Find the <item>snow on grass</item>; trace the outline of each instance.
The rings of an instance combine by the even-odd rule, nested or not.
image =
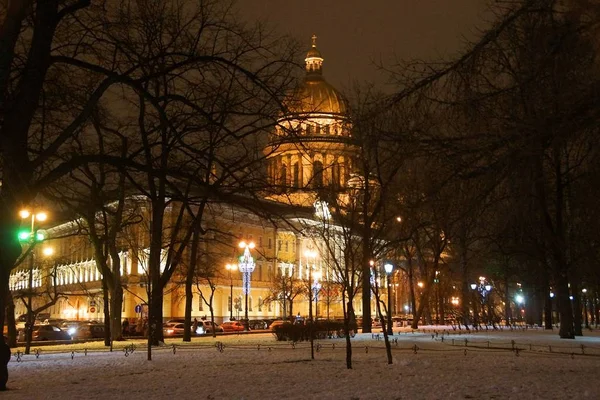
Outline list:
[[[9,391],[1,394],[2,399],[142,399],[146,400],[170,398],[183,399],[512,399],[600,399],[596,376],[600,363],[600,335],[597,331],[572,340],[560,340],[557,333],[540,330],[516,331],[483,331],[460,335],[450,329],[446,335],[441,328],[426,327],[416,332],[406,329],[392,337],[393,364],[387,364],[383,339],[378,340],[371,334],[359,334],[352,340],[353,370],[346,369],[345,339],[326,339],[315,342],[315,360],[310,359],[310,343],[277,342],[271,333],[194,338],[190,344],[178,339],[168,339],[164,346],[152,349],[152,361],[147,360],[146,343],[140,340],[115,343],[115,352],[107,352],[100,342],[59,346],[41,347],[38,359],[34,354],[22,355],[19,363],[14,355],[9,364]],[[123,348],[133,343],[136,349],[126,357]],[[222,351],[217,347],[222,342]]]

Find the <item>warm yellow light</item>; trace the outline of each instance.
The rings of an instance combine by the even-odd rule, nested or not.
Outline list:
[[[232,271],[238,270],[237,269],[237,265],[233,264],[226,264],[226,269]]]
[[[243,241],[242,240],[239,244],[240,249],[241,248],[245,248],[246,247],[246,243]]]
[[[315,281],[317,281],[322,278],[322,273],[320,272],[315,272],[312,274]]]
[[[46,256],[50,256],[54,254],[54,249],[51,247],[45,247],[42,251],[42,253]]]
[[[254,242],[250,242],[248,245],[249,248],[251,249],[255,248],[255,244]]]
[[[317,252],[313,250],[305,250],[304,254],[305,254],[306,257],[311,258],[315,258],[317,256]]]
[[[20,217],[24,219],[29,217],[30,216],[30,212],[28,210],[24,209],[22,209],[19,213]]]
[[[35,215],[35,219],[39,221],[45,221],[47,218],[47,214],[44,212],[40,212]]]
[[[374,265],[374,261],[372,260],[369,261],[370,266],[373,266]]]
[[[423,282],[419,282],[417,283],[418,287],[423,288],[424,287],[424,283]]]
[[[396,218],[397,222],[402,222],[402,217],[399,216]]]

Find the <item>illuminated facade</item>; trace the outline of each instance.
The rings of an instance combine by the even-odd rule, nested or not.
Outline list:
[[[212,307],[217,321],[229,320],[229,314],[242,319],[246,311],[250,319],[273,318],[289,314],[282,310],[283,302],[272,301],[274,278],[283,275],[306,281],[312,272],[323,281],[323,293],[319,295],[318,314],[342,317],[342,310],[338,292],[326,283],[335,281],[335,277],[327,266],[327,259],[318,255],[307,256],[308,252],[320,248],[319,242],[300,233],[316,219],[330,218],[326,204],[319,201],[321,190],[341,189],[347,185],[358,151],[351,141],[351,123],[348,117],[348,106],[342,95],[323,78],[323,58],[316,46],[314,35],[312,45],[306,56],[306,74],[300,85],[289,97],[285,104],[286,110],[264,150],[268,180],[277,189],[265,196],[265,201],[315,208],[315,215],[291,218],[279,228],[246,211],[225,206],[208,213],[208,223],[219,228],[215,231],[229,232],[237,239],[206,241],[204,251],[214,265],[216,288]],[[104,307],[100,273],[95,266],[93,249],[86,236],[69,236],[79,228],[75,221],[51,228],[48,243],[56,248],[55,261],[36,262],[34,282],[40,287],[46,284],[56,285],[62,295],[59,301],[45,311],[50,317],[58,318],[103,320]],[[138,318],[145,310],[146,295],[145,243],[122,239],[121,247],[122,282],[124,289],[123,318]],[[252,281],[247,311],[245,307],[241,272],[227,271],[225,265],[235,263],[241,252],[237,245],[240,240],[252,241],[257,246],[251,251],[257,266],[251,276]],[[164,294],[163,315],[166,319],[184,316],[184,289],[176,273]],[[209,289],[201,284],[194,289],[192,317],[210,316],[209,308],[200,298],[198,288],[207,294]],[[25,289],[28,268],[16,268],[11,277],[11,289],[16,292]],[[307,297],[294,299],[293,313],[307,314]],[[142,238],[148,236],[139,225],[131,237]],[[19,316],[27,311],[17,300],[15,313]],[[356,302],[355,311],[361,312],[360,300]],[[42,270],[50,271],[43,278]]]

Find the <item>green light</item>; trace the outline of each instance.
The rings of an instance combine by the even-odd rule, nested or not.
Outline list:
[[[22,230],[18,232],[18,239],[21,241],[25,241],[29,240],[30,236],[30,231],[26,230]]]

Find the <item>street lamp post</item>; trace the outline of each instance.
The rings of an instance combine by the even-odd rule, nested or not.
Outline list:
[[[485,305],[489,298],[488,294],[492,291],[492,285],[486,282],[486,278],[480,275],[479,279],[479,283],[474,283],[470,284],[471,289],[476,291],[480,294],[481,298],[481,306],[482,316],[486,325],[491,319],[491,307],[488,302],[488,314],[486,318]],[[474,313],[476,317],[476,310]]]
[[[230,318],[230,322],[233,318],[233,290],[232,275],[232,271],[236,271],[238,269],[236,264],[226,264],[226,268],[229,272],[230,284],[230,291],[229,304]]]
[[[239,243],[239,247],[244,249],[244,254],[240,257],[240,261],[238,265],[238,269],[243,275],[243,292],[245,296],[245,316],[244,327],[245,331],[248,331],[248,296],[250,292],[251,282],[251,274],[255,268],[255,263],[253,258],[250,253],[250,249],[252,249],[256,246],[253,242],[247,243],[243,241]]]
[[[26,341],[25,354],[29,354],[32,336],[34,320],[33,309],[33,281],[34,259],[34,246],[37,241],[43,241],[44,236],[36,231],[35,225],[36,221],[44,222],[47,218],[47,214],[41,211],[36,213],[31,212],[26,209],[22,209],[19,214],[23,220],[30,218],[30,229],[18,232],[18,236],[19,240],[27,242],[29,246],[28,275],[27,299],[28,303],[27,307],[26,326]]]
[[[314,343],[313,332],[314,326],[312,306],[312,293],[311,288],[308,288],[309,308],[309,335],[311,347],[311,359],[314,359]],[[310,249],[305,251],[305,256],[306,254],[307,259],[312,258],[313,262],[312,266],[308,261],[308,285],[312,280],[312,270],[315,264],[315,260],[318,253],[314,250]]]
[[[394,267],[392,263],[387,262],[384,264],[384,268],[387,275],[387,317],[388,321],[387,328],[387,335],[393,335],[392,323],[391,302],[391,282],[390,284],[391,277]]]
[[[315,304],[315,320],[317,319],[318,315],[318,295],[322,286],[320,282],[319,281],[320,277],[320,273],[316,273],[312,275],[314,279],[311,288],[312,288],[313,296]]]

